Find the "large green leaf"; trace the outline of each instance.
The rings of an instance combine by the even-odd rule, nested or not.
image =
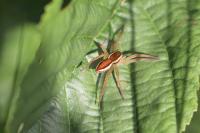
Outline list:
[[[0,120],[1,130],[3,130],[5,125],[10,123],[13,119],[13,112],[17,105],[16,104],[18,98],[21,91],[20,84],[22,82],[25,75],[28,70],[28,68],[32,62],[35,56],[35,54],[37,50],[40,43],[40,37],[39,33],[36,29],[36,26],[32,24],[26,24],[17,26],[13,29],[11,29],[4,34],[4,39],[1,44],[2,46],[2,50],[0,62],[1,66],[0,67],[0,71],[1,75],[0,80]]]
[[[188,125],[192,117],[193,112],[197,110],[197,91],[199,88],[199,69],[198,71],[199,63],[199,52],[195,50],[199,49],[199,42],[196,42],[199,34],[199,23],[194,24],[199,18],[195,15],[199,15],[199,2],[195,1],[191,1],[179,1],[175,4],[171,4],[170,10],[168,18],[169,20],[170,26],[168,30],[169,31],[164,34],[168,34],[169,39],[166,39],[166,45],[168,50],[169,58],[171,59],[170,64],[172,69],[172,73],[174,78],[174,82],[173,82],[175,90],[176,100],[177,126],[179,132],[184,131],[187,124]]]
[[[17,97],[9,110],[9,114],[5,129],[6,133],[26,131],[39,116],[45,111],[48,104],[48,100],[53,96],[57,94],[61,88],[72,76],[72,74],[75,70],[76,66],[81,62],[85,55],[90,49],[92,45],[94,38],[101,32],[111,19],[113,15],[113,13],[117,8],[119,1],[117,0],[110,1],[104,0],[99,1],[95,0],[77,0],[70,3],[68,7],[63,9],[58,12],[59,6],[55,7],[57,12],[52,11],[55,9],[50,9],[46,12],[49,14],[49,11],[53,12],[57,15],[51,15],[48,17],[44,15],[43,21],[42,21],[40,26],[41,38],[41,44],[38,50],[35,58],[27,72],[23,71],[25,75],[23,79],[19,84],[19,90],[21,91],[16,93]],[[29,46],[26,44],[27,48]]]
[[[111,28],[107,27],[99,37],[95,40],[102,42],[107,38],[123,24],[125,24],[125,30],[122,38],[120,42],[120,50],[125,51],[129,50],[157,55],[161,59],[157,62],[141,62],[134,65],[126,66],[120,66],[120,73],[121,83],[123,87],[125,96],[125,100],[121,100],[114,82],[111,77],[105,95],[103,103],[104,108],[101,111],[95,101],[99,91],[96,84],[98,79],[97,74],[92,70],[88,70],[81,66],[78,68],[79,72],[70,82],[65,81],[65,86],[59,86],[63,89],[57,97],[50,102],[52,103],[48,110],[38,122],[29,131],[30,133],[39,131],[44,132],[84,132],[91,132],[119,133],[123,132],[138,133],[175,133],[184,131],[186,126],[191,120],[193,112],[197,110],[197,95],[196,93],[199,88],[199,68],[200,47],[198,38],[200,25],[199,21],[200,15],[199,9],[200,3],[194,0],[189,1],[183,0],[174,1],[158,0],[135,0],[123,4],[121,8],[115,15],[111,22]]]
[[[63,0],[52,0],[52,2],[47,6],[38,26],[38,32],[35,25],[26,24],[10,28],[3,37],[1,34],[0,75],[0,132],[12,133],[16,132],[43,133],[63,133],[67,132],[78,133],[83,132],[94,133],[98,132],[105,133],[119,133],[123,132],[132,133],[181,133],[189,123],[192,117],[193,112],[197,110],[197,91],[199,88],[199,72],[200,43],[199,39],[200,27],[200,1],[196,0],[136,0],[132,1],[114,0],[74,0],[66,7],[62,8]],[[86,68],[86,55],[94,52],[97,48],[94,43],[94,40],[101,43],[113,36],[115,31],[124,24],[124,32],[120,42],[120,51],[126,51],[141,52],[159,56],[160,60],[155,62],[139,62],[133,65],[124,66],[120,66],[120,76],[122,87],[124,90],[125,100],[122,100],[119,94],[112,76],[109,80],[103,102],[103,109],[99,108],[95,98],[99,96],[99,87],[102,83],[102,79],[98,77],[94,70]],[[119,3],[122,3],[119,9]]]

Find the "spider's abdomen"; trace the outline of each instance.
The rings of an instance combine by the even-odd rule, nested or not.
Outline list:
[[[122,56],[122,53],[119,51],[115,51],[117,52],[113,52],[113,53],[109,55],[108,60],[109,58],[112,62],[112,63],[116,64],[114,63],[118,63]]]
[[[112,60],[108,59],[102,61],[97,65],[96,69],[96,72],[100,72],[98,73],[103,72],[104,72],[108,70],[112,65]]]

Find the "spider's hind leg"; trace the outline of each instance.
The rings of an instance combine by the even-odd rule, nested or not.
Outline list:
[[[99,102],[101,103],[102,100],[105,92],[106,87],[109,77],[112,73],[113,69],[113,67],[111,67],[106,73],[103,80],[103,84],[101,88],[100,93]]]
[[[140,61],[154,61],[159,60],[159,57],[146,54],[135,54],[127,57],[126,56],[122,57],[120,64],[129,64]]]
[[[124,99],[123,91],[121,87],[119,76],[119,70],[117,66],[115,64],[114,67],[114,76],[113,74],[117,87],[122,99]]]

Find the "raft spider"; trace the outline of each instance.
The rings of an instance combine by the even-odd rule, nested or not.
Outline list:
[[[116,85],[120,94],[122,99],[124,99],[124,97],[120,82],[119,74],[119,70],[118,66],[121,65],[126,65],[140,61],[151,61],[158,60],[160,59],[156,56],[154,56],[147,54],[140,54],[138,53],[128,56],[119,51],[118,46],[118,42],[122,35],[123,30],[119,30],[116,36],[117,36],[117,40],[112,41],[111,46],[109,51],[101,44],[99,44],[100,49],[101,47],[102,52],[101,54],[91,60],[89,64],[91,65],[94,62],[100,59],[101,58],[103,58],[96,67],[96,72],[99,73],[104,73],[105,71],[105,75],[103,79],[103,84],[101,88],[99,100],[100,104],[103,98],[107,83],[108,80],[111,74],[113,73],[113,75],[116,80]]]

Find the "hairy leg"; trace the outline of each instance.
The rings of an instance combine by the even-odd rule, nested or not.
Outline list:
[[[119,70],[117,66],[115,64],[114,66],[114,73],[115,77],[118,90],[122,98],[123,99],[124,99],[123,92],[122,88],[121,87],[119,76]]]
[[[123,30],[124,27],[123,26],[119,28],[118,31],[115,32],[117,32],[115,36],[116,39],[113,40],[111,46],[111,52],[117,51],[119,48],[119,42],[122,36],[123,32],[124,28]]]
[[[106,56],[108,57],[109,54],[107,50],[103,45],[104,44],[99,44],[99,46],[105,55]]]
[[[135,54],[127,57],[128,58],[134,59],[139,58],[137,59],[141,58],[144,58],[157,60],[160,59],[156,56],[154,56],[146,54]]]
[[[101,54],[91,60],[88,64],[89,67],[92,63],[101,58],[104,57],[104,53]]]
[[[106,72],[106,73],[103,80],[103,84],[101,88],[99,101],[101,104],[102,98],[103,98],[106,87],[109,77],[112,73],[113,69],[114,69],[113,66]]]
[[[136,54],[126,57],[125,56],[120,60],[119,64],[127,64],[125,65],[132,63],[140,61],[152,61],[159,60],[159,58],[155,56],[144,54]]]
[[[105,47],[104,48],[102,44],[99,44],[99,46],[103,52],[99,55],[91,60],[88,64],[89,67],[92,63],[101,58],[105,58],[103,59],[108,58],[109,54]]]

